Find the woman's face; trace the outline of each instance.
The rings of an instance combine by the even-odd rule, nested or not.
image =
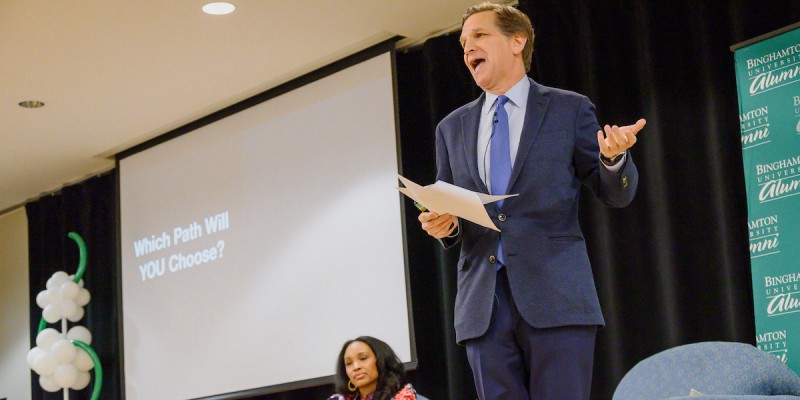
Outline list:
[[[376,364],[376,357],[373,351],[366,343],[358,341],[354,341],[345,349],[344,361],[346,372],[352,384],[358,387],[363,396],[376,390],[378,379],[378,372]]]

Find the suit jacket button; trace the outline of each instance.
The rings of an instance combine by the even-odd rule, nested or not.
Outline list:
[[[501,213],[501,214],[498,215],[498,220],[502,222],[506,220],[506,215]]]
[[[623,176],[622,179],[622,187],[624,188],[628,186],[628,183],[627,176]]]
[[[489,258],[489,262],[492,264],[495,264],[496,262],[496,257],[493,255],[492,254]]]

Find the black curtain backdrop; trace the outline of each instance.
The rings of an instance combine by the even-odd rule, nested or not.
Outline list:
[[[800,0],[736,0],[724,2],[693,0],[656,1],[520,0],[519,8],[531,17],[536,33],[533,65],[529,75],[540,83],[584,93],[596,104],[599,123],[628,124],[643,116],[649,121],[632,153],[641,174],[637,198],[625,210],[606,209],[587,191],[582,198],[581,221],[593,263],[597,286],[607,325],[598,335],[592,399],[610,399],[618,382],[633,365],[652,354],[681,344],[714,340],[754,343],[754,332],[745,193],[738,122],[738,108],[733,56],[728,46],[800,21]],[[114,178],[106,175],[30,204],[31,301],[56,269],[72,270],[77,263],[77,252],[65,233],[78,230],[87,240],[90,261],[85,280],[93,296],[83,323],[95,334],[95,345],[107,369],[104,398],[121,398],[119,385],[116,286],[116,235],[113,208]],[[433,400],[476,398],[464,348],[455,344],[453,325],[457,250],[445,251],[418,228],[415,211],[406,216],[411,291],[419,368],[409,374],[418,390]],[[456,33],[428,40],[424,45],[397,54],[397,76],[403,173],[412,180],[426,184],[435,181],[434,126],[451,111],[481,94],[464,66]],[[331,385],[250,398],[275,400],[324,399],[333,391]],[[32,303],[32,336],[42,312]],[[34,399],[44,398],[34,382]]]
[[[65,188],[56,194],[47,196],[26,205],[29,228],[29,265],[31,333],[31,347],[35,346],[35,340],[42,311],[35,302],[36,295],[46,287],[46,281],[57,271],[64,271],[70,274],[76,274],[79,260],[78,246],[66,236],[70,231],[82,235],[87,247],[87,263],[83,281],[91,296],[91,301],[84,307],[85,315],[78,323],[69,323],[69,327],[81,324],[91,331],[93,338],[91,345],[101,361],[104,375],[101,399],[120,398],[120,372],[118,367],[120,343],[117,326],[119,315],[117,309],[117,242],[115,192],[115,178],[113,174],[105,174]],[[38,382],[38,375],[31,371],[33,399],[64,399],[61,392],[51,393],[43,391]],[[94,370],[91,370],[92,379],[88,387],[81,391],[71,391],[70,398],[77,400],[90,399],[94,381]],[[61,322],[47,325],[61,332]]]
[[[587,241],[607,325],[598,335],[592,399],[610,399],[619,381],[633,365],[652,354],[681,344],[716,340],[755,343],[747,227],[747,215],[738,120],[738,106],[733,55],[728,46],[800,21],[800,1],[739,1],[717,2],[689,0],[659,1],[520,0],[519,8],[531,18],[536,35],[531,76],[540,83],[584,93],[595,102],[599,123],[628,124],[643,116],[649,122],[632,153],[641,174],[637,199],[626,209],[607,209],[586,190],[581,199],[581,223]],[[422,46],[397,55],[404,174],[416,182],[431,183],[435,180],[434,150],[434,126],[452,110],[474,99],[480,92],[465,69],[457,33],[429,40]],[[454,344],[452,325],[457,249],[445,252],[418,231],[412,214],[408,219],[412,277],[412,287],[427,294],[424,300],[414,296],[420,366],[414,383],[425,394],[443,399],[475,399],[471,376],[462,348]]]

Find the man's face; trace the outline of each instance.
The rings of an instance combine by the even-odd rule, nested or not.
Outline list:
[[[513,85],[521,76],[515,76],[522,60],[519,56],[525,44],[525,37],[521,35],[505,36],[496,25],[494,12],[480,12],[470,16],[463,25],[460,40],[464,53],[464,61],[475,81],[483,90],[497,94],[504,92],[510,88],[509,82]],[[521,72],[524,74],[524,65]]]

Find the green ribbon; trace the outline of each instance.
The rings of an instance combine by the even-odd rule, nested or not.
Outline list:
[[[87,250],[86,245],[84,241],[80,235],[74,232],[69,232],[68,237],[74,241],[75,241],[79,249],[79,264],[78,269],[73,280],[76,283],[80,282],[84,274],[86,269],[87,257]]]
[[[70,340],[75,345],[81,348],[87,352],[92,360],[95,373],[95,380],[91,400],[97,400],[101,391],[103,378],[102,366],[96,352],[87,344],[78,340]],[[72,282],[78,283],[82,278],[86,270],[87,250],[85,242],[81,236],[74,232],[69,232],[67,236],[75,242],[79,249],[79,262],[78,269]],[[47,323],[42,316],[38,328],[37,335],[47,327]]]
[[[87,257],[87,250],[85,242],[79,234],[74,232],[69,232],[67,236],[75,242],[79,249],[79,261],[78,270],[73,278],[73,282],[78,283],[82,278],[84,274],[86,269]],[[47,327],[47,323],[42,315],[38,328],[37,333],[39,333]]]
[[[91,398],[91,400],[95,400],[99,399],[100,392],[102,387],[103,375],[102,367],[99,358],[94,350],[87,344],[81,341],[77,340],[70,340],[75,345],[81,348],[87,352],[92,360],[94,365],[95,375],[95,381]]]

